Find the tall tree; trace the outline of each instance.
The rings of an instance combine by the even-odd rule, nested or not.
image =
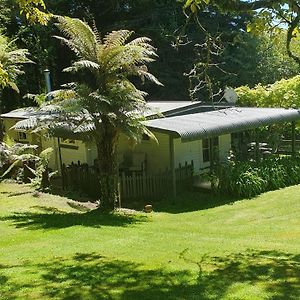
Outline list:
[[[116,177],[118,173],[116,158],[116,152],[119,134],[122,132],[131,138],[137,139],[144,133],[153,136],[140,121],[144,119],[141,115],[146,108],[146,103],[144,97],[146,93],[137,89],[132,81],[135,76],[143,80],[147,79],[157,84],[161,84],[148,70],[146,64],[153,62],[157,56],[154,47],[149,44],[150,38],[141,37],[128,41],[134,32],[126,30],[113,31],[102,38],[95,26],[93,30],[83,21],[66,17],[58,17],[58,27],[64,36],[56,37],[69,47],[76,55],[77,59],[65,71],[78,74],[74,88],[55,92],[56,98],[51,102],[58,104],[58,109],[62,111],[63,118],[69,117],[69,121],[74,131],[89,131],[85,134],[96,144],[98,155],[99,178],[101,190],[101,204],[112,209],[117,195]]]

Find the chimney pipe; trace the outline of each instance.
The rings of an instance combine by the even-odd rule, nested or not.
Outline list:
[[[49,69],[45,69],[44,72],[46,86],[47,90],[47,94],[51,92],[51,84],[50,75],[50,71]],[[51,100],[51,98],[48,94],[47,99],[47,100]]]

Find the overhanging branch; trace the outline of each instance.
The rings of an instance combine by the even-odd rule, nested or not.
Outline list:
[[[274,5],[283,4],[287,2],[285,1],[271,0],[259,0],[250,2],[248,1],[242,1],[228,0],[222,2],[218,1],[214,1],[213,4],[225,11],[251,11],[263,8],[273,8]]]
[[[291,43],[294,36],[293,37],[294,30],[298,27],[300,19],[300,17],[298,14],[292,21],[289,26],[287,34],[286,47],[289,58],[290,57],[293,59],[300,65],[300,57],[297,56],[292,52],[291,47]]]

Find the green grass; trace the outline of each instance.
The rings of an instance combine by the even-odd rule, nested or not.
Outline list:
[[[264,194],[254,199],[232,202],[224,197],[193,193],[176,200],[176,206],[163,201],[154,205],[155,212],[150,214],[138,213],[101,214],[74,206],[67,198],[45,194],[37,198],[33,197],[32,192],[28,186],[0,183],[0,299],[183,299],[300,299],[300,204],[299,200],[300,185]]]

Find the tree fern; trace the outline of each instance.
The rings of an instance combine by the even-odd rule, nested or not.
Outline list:
[[[127,135],[130,140],[138,141],[144,133],[155,139],[154,135],[143,125],[144,114],[147,109],[145,99],[146,93],[138,89],[132,81],[132,76],[137,76],[143,80],[149,80],[157,84],[161,84],[156,77],[148,72],[147,64],[154,61],[157,56],[149,38],[141,37],[129,41],[134,32],[126,30],[119,30],[106,34],[103,39],[94,24],[93,29],[83,21],[66,17],[57,17],[57,26],[61,31],[63,36],[56,37],[70,48],[76,54],[77,58],[70,67],[66,68],[65,71],[71,71],[83,75],[79,81],[66,90],[53,93],[54,99],[47,103],[58,107],[58,112],[52,119],[43,117],[42,121],[44,129],[49,122],[48,130],[53,130],[54,127],[61,129],[71,129],[74,135],[84,133],[84,139],[91,138],[96,145],[98,156],[99,179],[101,188],[101,202],[112,209],[116,193],[115,179],[117,175],[116,152],[120,133]]]

